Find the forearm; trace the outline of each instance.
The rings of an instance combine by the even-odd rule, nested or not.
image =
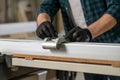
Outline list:
[[[104,14],[101,18],[89,26],[88,27],[88,28],[90,31],[92,35],[92,37],[93,39],[98,36],[109,30],[116,25],[117,21],[115,18],[108,14]]]
[[[51,22],[49,15],[45,13],[40,13],[37,18],[37,25],[40,25],[42,22],[49,21]]]

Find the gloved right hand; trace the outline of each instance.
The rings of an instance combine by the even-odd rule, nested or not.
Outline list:
[[[40,38],[43,39],[47,37],[53,38],[57,38],[58,36],[58,34],[51,22],[47,21],[46,21],[42,23],[38,26],[38,27],[36,31],[36,35]]]

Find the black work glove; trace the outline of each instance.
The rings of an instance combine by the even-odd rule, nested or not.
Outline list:
[[[66,39],[73,42],[86,42],[91,40],[92,38],[92,36],[89,30],[87,29],[83,29],[79,27],[75,27],[71,30],[70,30],[66,36]]]
[[[38,26],[38,27],[36,31],[36,35],[40,38],[43,39],[47,37],[53,38],[57,38],[58,36],[57,32],[54,28],[54,27],[51,22],[47,21],[46,21],[42,23]]]

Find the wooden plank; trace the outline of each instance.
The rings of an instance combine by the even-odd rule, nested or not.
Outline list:
[[[99,74],[110,75],[114,76],[112,75],[116,76],[120,76],[120,68],[110,66],[106,65],[101,65],[91,64],[77,63],[67,62],[55,61],[41,60],[28,60],[20,58],[13,58],[12,62],[13,60],[13,65],[16,66],[22,66],[31,67],[40,68],[47,69],[62,70],[70,71],[83,72],[90,73]]]
[[[12,57],[17,58],[23,58],[29,60],[45,60],[56,61],[69,62],[81,63],[92,64],[105,65],[116,67],[119,67],[120,69],[120,61],[116,61],[104,60],[92,59],[78,58],[72,58],[68,57],[70,58],[66,57],[62,57],[50,56],[37,55],[33,55],[19,54],[16,53],[12,55],[14,56]]]

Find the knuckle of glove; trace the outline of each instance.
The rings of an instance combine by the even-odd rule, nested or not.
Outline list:
[[[40,38],[44,39],[46,36],[44,33],[46,30],[46,26],[47,22],[45,22],[41,23],[37,28],[36,31],[36,35]]]
[[[41,31],[40,32],[38,28],[36,31],[36,34],[39,38],[44,39],[46,37]]]
[[[58,34],[54,27],[52,23],[49,22],[47,28],[52,38],[57,38],[58,36]]]
[[[73,33],[72,38],[73,41],[76,41],[76,37],[77,38],[79,34],[78,35],[78,31],[77,31]]]

